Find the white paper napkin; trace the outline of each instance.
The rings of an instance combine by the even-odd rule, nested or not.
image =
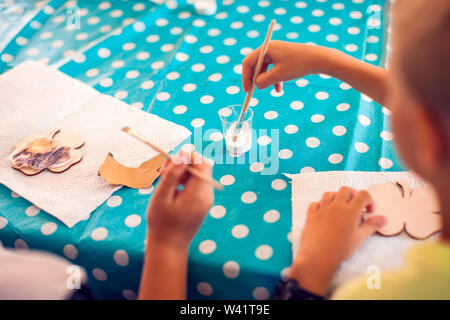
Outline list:
[[[115,159],[125,165],[137,167],[141,163],[158,154],[146,145],[121,131],[122,125],[129,125],[153,142],[168,151],[173,149],[192,133],[186,128],[130,106],[117,99],[102,94],[79,81],[71,78],[55,69],[29,60],[0,76],[0,182],[38,207],[59,219],[69,227],[86,218],[114,192],[120,188],[106,183],[97,173],[100,166],[109,152],[113,153]],[[14,146],[27,135],[46,131],[54,128],[69,129],[77,132],[85,139],[85,144],[80,150],[83,154],[82,161],[62,173],[56,174],[46,170],[34,176],[27,176],[11,167],[7,158]]]
[[[292,234],[293,256],[294,258],[299,248],[301,235],[305,224],[307,210],[311,202],[320,200],[325,191],[336,191],[343,186],[348,186],[358,190],[367,189],[375,185],[392,181],[404,181],[408,187],[413,189],[425,183],[409,172],[362,172],[340,171],[324,172],[287,175],[292,181]],[[332,289],[338,286],[354,277],[368,274],[368,267],[374,265],[379,267],[382,272],[402,267],[404,253],[412,246],[421,242],[411,238],[403,231],[400,235],[392,237],[385,237],[378,235],[374,235],[368,238],[356,252],[347,260],[343,262],[336,273],[332,283]]]

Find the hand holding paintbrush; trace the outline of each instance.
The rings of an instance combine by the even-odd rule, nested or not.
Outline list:
[[[251,87],[247,93],[240,115],[237,123],[235,128],[236,128],[235,132],[232,138],[234,142],[237,141],[238,135],[245,117],[254,91],[256,78],[257,78],[261,71],[262,66],[264,59],[265,54],[266,54],[273,30],[275,24],[275,20],[272,20],[270,24],[261,50],[258,59],[253,76],[252,81]]]

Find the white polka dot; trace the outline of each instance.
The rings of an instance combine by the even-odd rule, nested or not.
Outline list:
[[[315,94],[315,97],[320,100],[325,100],[329,98],[329,94],[327,92],[323,91],[320,91]]]
[[[187,107],[183,105],[179,105],[173,108],[173,112],[176,114],[182,114],[186,112],[187,111]]]
[[[242,55],[247,55],[253,51],[253,49],[248,47],[245,47],[241,49],[240,52]]]
[[[393,165],[393,164],[392,160],[385,158],[383,158],[383,157],[379,159],[378,163],[382,168],[387,169],[391,168]]]
[[[191,121],[191,126],[195,128],[202,127],[205,123],[205,121],[204,120],[200,118],[196,118]]]
[[[27,39],[23,37],[17,37],[16,39],[16,43],[21,46],[23,46],[27,44],[28,43],[28,39]]]
[[[36,216],[40,211],[41,210],[37,207],[33,205],[29,206],[25,211],[25,214],[30,217]]]
[[[125,299],[130,300],[136,300],[137,298],[137,294],[133,291],[129,289],[126,289],[122,291],[122,295]]]
[[[308,31],[313,32],[319,32],[321,29],[320,25],[314,24],[313,25],[309,25],[308,27]]]
[[[135,11],[141,11],[145,9],[146,8],[144,4],[142,3],[138,3],[134,5],[133,4],[132,10]]]
[[[316,114],[312,116],[311,115],[311,120],[313,123],[317,123],[321,122],[326,118],[321,114]]]
[[[298,110],[303,109],[304,105],[304,103],[300,101],[293,101],[292,103],[291,101],[290,107],[294,110]]]
[[[368,37],[367,37],[366,41],[370,43],[376,43],[380,40],[379,39],[377,36],[372,35]]]
[[[171,80],[175,80],[179,78],[180,76],[181,75],[177,72],[173,71],[173,72],[168,73],[166,77],[167,77],[167,79]]]
[[[354,44],[348,44],[345,46],[345,50],[349,52],[354,52],[358,50],[358,46]]]
[[[337,42],[339,39],[340,38],[336,35],[334,34],[330,34],[326,36],[326,40],[329,42]]]
[[[211,240],[203,240],[199,245],[199,251],[203,254],[210,254],[215,251],[217,246],[215,241]]]
[[[136,103],[132,103],[131,106],[138,109],[142,109],[144,105],[143,104],[142,102],[134,102]]]
[[[187,61],[189,59],[189,55],[185,54],[187,53],[182,52],[178,52],[175,56],[175,57],[178,61],[183,62]]]
[[[230,27],[233,29],[239,29],[243,27],[243,23],[240,21],[236,21],[232,23],[231,22]]]
[[[227,261],[223,266],[223,271],[224,275],[228,278],[233,279],[238,277],[240,272],[240,268],[239,264],[235,261]]]
[[[95,241],[100,241],[105,239],[108,235],[108,231],[107,229],[102,227],[97,227],[99,228],[94,229],[91,234],[91,238]]]
[[[251,30],[246,33],[247,37],[252,38],[256,38],[261,34],[256,30]]]
[[[209,137],[210,140],[213,141],[217,141],[215,142],[223,140],[223,134],[221,132],[217,131],[212,133],[211,133]]]
[[[229,57],[225,55],[220,55],[222,56],[218,56],[216,60],[218,62],[216,63],[223,64],[227,63],[231,60],[230,59]]]
[[[254,203],[257,199],[257,194],[251,191],[247,191],[243,193],[241,197],[242,202],[247,203],[247,204]]]
[[[344,126],[338,125],[339,126],[335,126],[332,130],[333,134],[337,136],[343,136],[346,132],[346,128]]]
[[[209,36],[214,37],[220,35],[221,31],[220,30],[216,28],[211,28],[213,29],[209,29],[207,33]]]
[[[64,246],[63,251],[64,255],[69,259],[73,260],[77,258],[78,256],[78,252],[77,248],[73,245],[72,244],[68,244]]]
[[[155,24],[159,27],[163,27],[167,25],[168,25],[169,21],[167,19],[163,18],[158,18],[155,22]]]
[[[188,43],[192,44],[197,42],[198,40],[196,36],[189,34],[185,36],[184,40]]]
[[[165,64],[163,61],[155,61],[155,62],[151,64],[151,68],[155,70],[158,70],[163,68]]]
[[[366,144],[361,142],[357,142],[356,144],[355,142],[355,150],[360,153],[364,153],[368,151],[369,150],[369,146]]]
[[[139,215],[135,214],[130,214],[125,220],[125,225],[126,225],[131,228],[133,228],[141,224],[142,219]]]
[[[393,138],[393,134],[391,132],[383,130],[380,134],[380,136],[383,140],[387,141],[391,141]]]
[[[140,21],[138,21],[134,23],[132,27],[133,27],[134,31],[139,32],[139,33],[145,31],[146,27],[144,23]]]
[[[279,220],[280,216],[280,213],[276,210],[270,210],[266,212],[263,217],[264,221],[268,223],[273,223]]]
[[[280,159],[288,159],[292,157],[293,156],[293,152],[289,149],[283,149],[279,151],[278,155]]]
[[[273,189],[278,191],[281,190],[285,189],[287,185],[286,181],[285,181],[282,179],[276,179],[272,181],[271,185]]]
[[[129,43],[125,43],[122,47],[123,50],[128,51],[133,50],[136,46],[136,44],[131,42]]]
[[[371,120],[366,116],[364,115],[360,115],[358,116],[358,120],[362,125],[367,126],[369,126],[371,124]]]
[[[212,207],[209,212],[212,217],[218,219],[224,217],[226,213],[226,208],[220,205],[216,205]]]
[[[314,168],[310,167],[304,167],[299,171],[302,173],[312,173],[317,171]]]
[[[170,99],[170,94],[167,92],[160,92],[156,97],[157,100],[160,101],[166,101]]]
[[[231,185],[235,182],[235,177],[231,175],[225,175],[220,178],[220,183],[226,186]]]
[[[197,72],[201,72],[205,70],[205,65],[201,63],[197,63],[197,64],[192,65],[191,69],[193,70],[191,71]]]
[[[211,285],[209,283],[205,282],[201,282],[197,284],[197,290],[200,294],[204,296],[208,296],[212,295],[213,291],[213,289]]]
[[[112,67],[115,68],[120,68],[124,66],[125,64],[126,63],[122,60],[115,60],[117,61],[113,61],[111,64]]]
[[[11,197],[14,198],[19,198],[20,196],[20,195],[13,191],[11,193]]]
[[[379,57],[375,54],[371,53],[365,55],[365,60],[370,61],[372,62],[377,60],[378,58]]]
[[[56,223],[50,222],[46,222],[48,223],[43,224],[41,228],[41,233],[44,235],[50,235],[54,233],[57,229],[57,227]]]
[[[271,95],[275,97],[279,97],[283,95],[284,95],[284,91],[278,92],[274,89],[272,89],[270,93],[271,93]]]
[[[2,55],[1,58],[2,61],[7,63],[12,61],[15,58],[10,54],[5,53],[5,54]]]
[[[349,16],[353,19],[361,19],[363,15],[362,14],[360,11],[354,11],[350,12]]]
[[[286,34],[286,38],[291,39],[297,39],[299,36],[300,35],[296,32],[290,32]]]
[[[34,56],[38,54],[39,53],[39,49],[34,47],[29,49],[26,52],[26,54],[30,56]]]
[[[4,228],[5,228],[8,223],[8,220],[6,218],[2,217],[0,217],[0,230]]]
[[[173,50],[174,49],[174,45],[172,44],[165,44],[161,46],[161,51],[164,52],[169,52]]]
[[[345,5],[341,3],[334,3],[332,6],[333,9],[338,10],[343,10],[345,7]]]
[[[333,17],[329,19],[329,23],[332,25],[336,26],[341,24],[342,22],[342,20],[341,19],[336,17]]]
[[[116,196],[111,196],[107,201],[107,205],[110,207],[115,207],[119,206],[122,202],[122,198],[120,196],[114,195]]]
[[[183,86],[183,91],[187,92],[191,92],[195,90],[196,90],[197,86],[196,84],[192,83],[188,83]]]
[[[278,113],[275,111],[268,111],[264,113],[264,117],[269,120],[272,120],[277,118],[278,117]]]
[[[253,97],[252,97],[249,104],[251,107],[255,106],[259,103],[258,99],[257,99]]]
[[[273,254],[273,250],[271,246],[267,245],[261,245],[256,249],[255,254],[255,255],[258,259],[263,260],[267,260],[271,258]]]
[[[119,9],[117,9],[110,12],[110,17],[117,18],[123,15],[123,11]]]
[[[241,5],[237,7],[237,11],[240,13],[244,13],[242,14],[249,12],[249,10],[250,10],[248,6],[242,5]]]
[[[90,69],[86,71],[86,76],[89,77],[95,77],[99,74],[99,70],[97,69]]]
[[[108,58],[111,54],[110,50],[106,48],[100,48],[97,52],[98,56],[101,58]]]
[[[287,10],[286,12],[286,9],[282,8],[276,8],[274,11],[274,13],[278,15],[282,15],[286,14]]]
[[[249,171],[255,172],[259,172],[263,170],[264,168],[264,164],[260,162],[255,162],[251,164],[249,168],[251,170]]]
[[[214,49],[213,47],[209,45],[204,45],[206,46],[202,46],[199,50],[201,53],[206,54],[211,53]]]
[[[241,89],[237,86],[230,86],[226,88],[226,92],[229,94],[237,94],[240,90]]]
[[[147,188],[140,189],[137,191],[141,194],[145,194],[143,195],[150,194],[152,191],[153,193],[154,188],[152,185],[151,187]]]
[[[127,266],[129,263],[129,257],[126,251],[121,249],[118,250],[114,252],[113,258],[116,264],[120,266]]]
[[[310,137],[306,139],[306,145],[311,148],[315,148],[319,146],[320,144],[320,140],[318,138],[314,137]]]
[[[148,80],[141,83],[141,88],[145,90],[146,90],[150,89],[154,87],[154,82],[152,80]]]
[[[382,110],[383,114],[388,115],[386,116],[390,116],[392,114],[391,110],[387,109],[389,108],[383,107]]]
[[[336,109],[339,111],[345,111],[349,109],[350,107],[351,106],[347,103],[342,103],[338,105],[337,105]]]
[[[262,146],[269,145],[267,144],[271,143],[271,138],[268,136],[261,136],[257,139],[257,143]]]
[[[356,35],[360,33],[360,29],[357,27],[349,27],[347,30],[348,33],[352,35]]]
[[[214,97],[213,97],[209,95],[205,95],[200,98],[200,102],[204,104],[209,104],[213,102],[214,101]]]
[[[100,281],[106,281],[107,279],[107,275],[104,270],[98,268],[94,268],[92,271],[93,277]]]
[[[114,94],[114,97],[118,99],[124,99],[128,96],[128,92],[126,91],[122,91],[124,90],[120,91],[119,91]]]
[[[287,125],[284,129],[284,131],[288,134],[295,134],[299,130],[297,126],[292,124]]]
[[[268,289],[264,287],[256,287],[252,292],[253,297],[257,300],[268,300],[270,297],[270,293]]]
[[[333,164],[337,164],[341,162],[342,162],[343,158],[344,157],[340,154],[336,153],[335,154],[331,154],[328,158],[328,161]]]
[[[222,75],[219,73],[215,73],[211,75],[207,78],[211,81],[212,81],[216,82],[221,80],[222,79]]]
[[[234,238],[240,239],[244,238],[249,234],[249,230],[247,226],[240,224],[233,227],[231,232]]]
[[[153,43],[158,42],[160,38],[159,35],[153,34],[151,35],[150,35],[146,37],[146,41],[149,43]]]
[[[139,71],[135,70],[131,70],[126,73],[126,78],[130,79],[134,79],[138,77],[139,75]]]
[[[180,12],[178,16],[179,19],[186,19],[190,17],[191,17],[191,13],[187,11],[182,11],[184,12]]]

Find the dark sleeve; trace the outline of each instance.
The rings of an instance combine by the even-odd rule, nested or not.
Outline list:
[[[304,289],[300,287],[296,279],[291,278],[287,278],[286,280],[280,280],[277,284],[274,290],[273,296],[273,300],[324,300],[325,297],[319,296]]]
[[[88,286],[87,284],[82,284],[80,288],[73,291],[73,293],[65,300],[97,300]]]

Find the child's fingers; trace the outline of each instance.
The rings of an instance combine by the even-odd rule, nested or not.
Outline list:
[[[258,48],[246,56],[243,61],[242,68],[242,78],[244,91],[246,92],[250,89],[251,85],[252,79],[259,55],[261,48]]]
[[[360,215],[362,213],[364,209],[368,209],[370,212],[374,205],[374,202],[372,197],[368,191],[364,190],[359,190],[354,196],[350,203],[356,210]]]
[[[280,82],[281,80],[279,72],[277,67],[276,64],[273,68],[266,72],[262,73],[260,73],[258,77],[256,79],[256,85],[259,89],[263,89],[276,84]]]
[[[352,199],[355,192],[356,191],[352,188],[344,186],[343,188],[342,186],[336,194],[336,201],[346,203],[350,201]]]
[[[374,216],[364,221],[359,228],[357,238],[358,244],[360,244],[368,237],[373,234],[387,223],[387,219],[383,216]]]
[[[275,91],[278,92],[282,92],[283,90],[283,82],[277,82],[279,83],[275,83],[274,88],[275,86]]]
[[[163,198],[167,200],[173,199],[173,195],[174,196],[180,183],[181,179],[186,171],[187,165],[183,163],[177,164],[171,162],[165,169],[158,187],[155,191],[154,199]]]

